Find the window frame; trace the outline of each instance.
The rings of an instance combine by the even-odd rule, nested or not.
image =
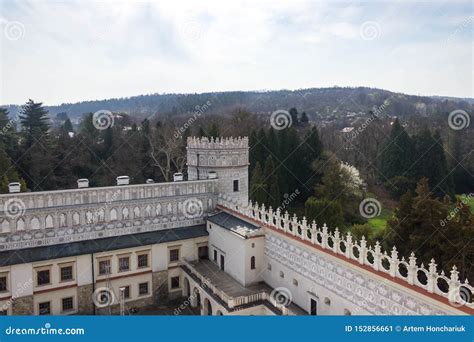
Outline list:
[[[61,312],[69,312],[74,311],[74,297],[72,296],[68,297],[65,297],[61,299]],[[70,299],[71,301],[71,308],[67,309],[64,308],[64,301]]]
[[[130,266],[130,255],[119,255],[118,258],[118,273],[127,272],[131,270]],[[127,267],[126,269],[122,269],[121,260],[125,260],[126,258],[127,262]]]
[[[38,303],[38,315],[51,315],[51,301],[45,301],[47,302],[42,302]],[[47,304],[48,306],[48,313],[42,313],[41,306],[42,305],[44,304]]]
[[[98,259],[98,275],[101,276],[105,276],[108,274],[112,274],[112,258],[110,257],[106,257],[104,258]],[[108,263],[109,273],[105,272],[101,272],[101,263],[104,262]]]
[[[50,267],[46,268],[42,268],[36,269],[36,286],[41,287],[39,286],[44,286],[51,285],[51,271]],[[40,273],[44,273],[42,272],[47,272],[48,276],[47,277],[48,282],[42,283],[40,285],[40,279],[42,279],[42,277],[40,277]]]
[[[142,282],[144,283],[139,283],[138,286],[138,295],[141,296],[149,295],[150,293],[150,291],[149,282]],[[142,285],[146,285],[146,293],[141,293],[141,287]]]

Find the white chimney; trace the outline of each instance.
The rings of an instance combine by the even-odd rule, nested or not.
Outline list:
[[[183,181],[184,177],[183,178],[183,173],[174,173],[173,178],[174,182]]]
[[[129,185],[129,176],[119,176],[116,178],[117,184],[118,186],[123,185]]]
[[[88,188],[89,186],[89,180],[85,178],[81,179],[79,179],[77,180],[78,188]]]
[[[21,186],[19,182],[11,182],[13,183],[9,183],[9,193],[19,193],[21,190]]]

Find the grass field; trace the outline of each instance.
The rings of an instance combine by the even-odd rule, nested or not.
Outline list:
[[[368,224],[373,228],[375,232],[385,229],[386,225],[387,225],[387,221],[392,215],[392,211],[388,209],[382,209],[382,211],[380,215],[376,217],[372,218],[368,220]]]

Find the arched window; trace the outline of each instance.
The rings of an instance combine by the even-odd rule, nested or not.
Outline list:
[[[125,219],[129,219],[129,213],[128,208],[123,208],[122,213],[122,218]]]
[[[140,218],[140,209],[137,207],[135,207],[133,212],[134,216],[135,220],[136,219]]]
[[[4,233],[6,232],[10,232],[10,225],[8,220],[3,220],[1,225],[1,229],[0,232]]]
[[[110,221],[114,221],[118,219],[117,216],[117,211],[114,207],[112,210],[111,208],[110,215]]]
[[[151,217],[151,207],[152,206],[148,205],[145,210],[145,217]]]
[[[93,215],[91,211],[87,211],[86,214],[86,220],[87,224],[92,224],[93,222]]]
[[[80,223],[80,218],[79,213],[75,212],[72,217],[73,217],[73,225],[79,225]]]
[[[105,220],[105,213],[104,209],[100,209],[98,213],[98,221],[100,222],[104,222]]]
[[[68,224],[66,223],[67,221],[66,216],[63,212],[61,215],[60,213],[60,227],[64,227]]]
[[[351,315],[351,313],[348,309],[344,309],[344,315]]]
[[[255,256],[252,256],[250,260],[250,269],[253,270],[256,268],[255,261]]]
[[[40,222],[38,218],[37,217],[33,217],[35,218],[32,218],[30,223],[31,227],[31,229],[40,229]]]
[[[46,219],[45,220],[45,228],[53,228],[53,219],[51,215],[47,215]]]

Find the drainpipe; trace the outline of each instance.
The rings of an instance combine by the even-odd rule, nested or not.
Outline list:
[[[91,253],[91,261],[92,279],[92,286],[93,292],[92,296],[94,296],[95,288],[95,280],[94,263],[94,253]],[[93,301],[93,315],[96,315],[96,307]],[[91,300],[93,299],[92,297]]]

